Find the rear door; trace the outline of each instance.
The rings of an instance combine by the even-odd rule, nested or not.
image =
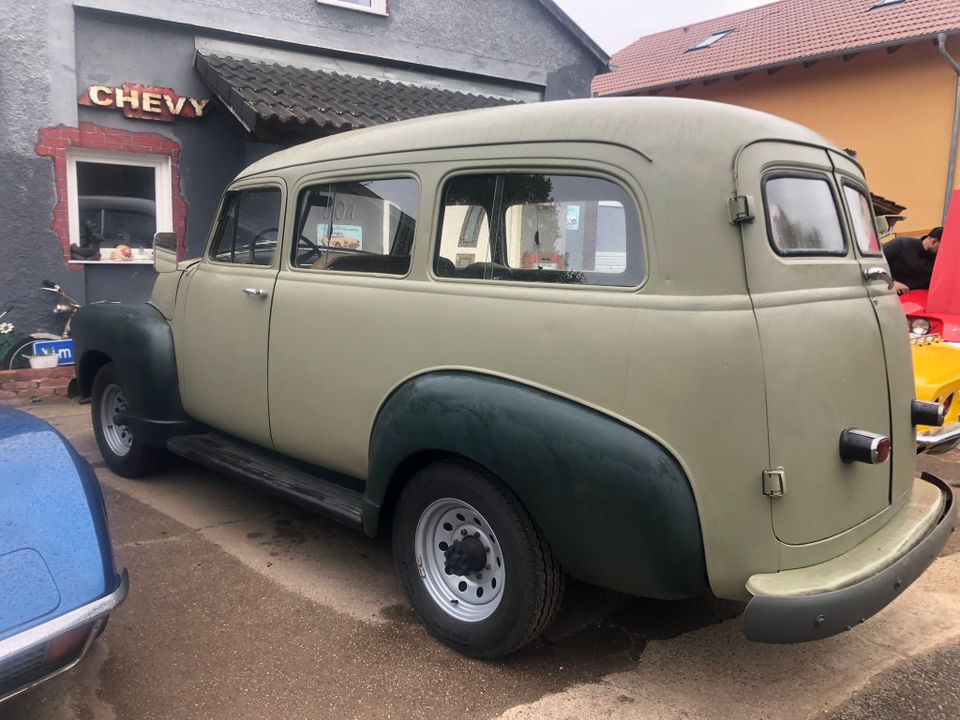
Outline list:
[[[766,141],[752,144],[741,153],[737,167],[738,193],[755,198],[757,221],[741,225],[747,279],[760,335],[766,386],[771,468],[784,468],[786,481],[785,494],[772,501],[773,526],[778,539],[787,544],[804,544],[830,537],[857,525],[884,509],[890,502],[890,465],[843,464],[838,451],[841,432],[850,427],[890,435],[890,408],[883,341],[871,297],[866,288],[860,263],[845,228],[842,196],[827,150],[804,145]]]

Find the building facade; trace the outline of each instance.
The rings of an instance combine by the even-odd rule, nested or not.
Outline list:
[[[956,0],[825,0],[815,3],[804,0],[781,1],[640,39],[612,57],[615,71],[597,76],[592,87],[596,95],[655,95],[688,97],[729,103],[772,113],[812,128],[840,146],[855,151],[873,192],[906,207],[906,219],[895,229],[902,234],[918,234],[942,223],[950,190],[960,182],[956,145],[960,124],[960,9]]]
[[[281,0],[271,3],[237,0],[26,0],[8,5],[0,17],[0,125],[4,130],[0,183],[0,307],[20,331],[61,330],[49,295],[39,290],[43,278],[57,282],[80,302],[146,300],[153,282],[151,239],[155,231],[175,231],[180,238],[182,257],[196,256],[203,246],[223,188],[244,165],[276,149],[337,132],[429,114],[502,104],[589,96],[590,79],[605,66],[608,57],[550,0]]]

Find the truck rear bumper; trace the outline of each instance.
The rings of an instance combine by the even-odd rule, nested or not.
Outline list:
[[[911,501],[880,530],[840,557],[806,568],[752,576],[746,585],[753,597],[748,603],[740,622],[742,631],[752,641],[770,643],[797,643],[825,638],[850,629],[875,614],[902,593],[936,558],[956,526],[956,511],[950,489],[938,477],[925,473],[915,483]]]
[[[941,428],[933,428],[917,433],[917,453],[938,454],[945,453],[957,445],[960,440],[960,421]]]

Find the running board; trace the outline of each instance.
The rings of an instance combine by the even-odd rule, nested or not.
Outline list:
[[[267,451],[220,434],[212,433],[176,436],[167,440],[167,448],[173,453],[214,470],[267,490],[351,527],[362,529],[362,493],[350,489],[318,474],[309,473]],[[337,473],[329,472],[330,477],[336,477]]]

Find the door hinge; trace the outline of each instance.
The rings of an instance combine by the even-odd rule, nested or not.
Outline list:
[[[763,495],[771,497],[779,497],[785,495],[785,473],[783,468],[780,467],[774,470],[764,470],[762,474],[762,483]]]
[[[737,195],[729,199],[730,222],[735,225],[742,223],[749,223],[755,221],[754,208],[754,200],[752,196],[748,195]]]

